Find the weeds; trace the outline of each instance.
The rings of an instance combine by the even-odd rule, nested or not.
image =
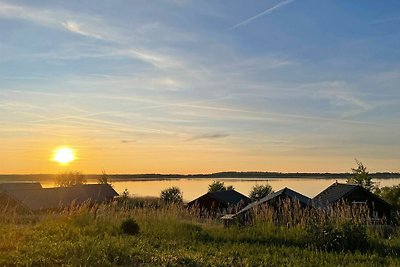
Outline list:
[[[400,236],[398,228],[387,228],[370,225],[364,221],[365,217],[362,211],[355,211],[348,207],[340,206],[324,211],[301,209],[286,202],[278,212],[270,208],[261,208],[252,214],[252,226],[240,226],[224,227],[220,221],[211,217],[198,219],[195,212],[188,212],[183,205],[164,205],[156,201],[136,200],[131,199],[126,202],[115,202],[102,205],[88,205],[77,206],[60,211],[23,214],[14,211],[0,214],[0,266],[17,265],[56,265],[109,266],[121,265],[128,266],[316,266],[361,266],[400,266]],[[140,228],[140,233],[136,235],[122,235],[120,226],[133,217]]]

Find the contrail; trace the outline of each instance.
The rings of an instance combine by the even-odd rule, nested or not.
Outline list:
[[[280,8],[295,1],[296,0],[287,0],[283,1],[270,8],[269,8],[262,12],[241,22],[230,28],[233,29],[234,29],[247,24],[260,17],[271,13],[275,10]]]

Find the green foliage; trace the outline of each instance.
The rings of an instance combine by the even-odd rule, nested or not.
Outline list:
[[[396,186],[388,187],[384,187],[380,188],[379,193],[380,196],[386,201],[392,205],[393,205],[393,207],[399,211],[400,211],[400,185],[394,185]]]
[[[355,159],[357,166],[357,168],[352,168],[352,170],[353,176],[347,179],[347,182],[350,183],[357,184],[362,186],[368,190],[371,191],[375,188],[374,183],[368,173],[367,168],[363,165],[364,164],[356,159]]]
[[[335,224],[331,222],[327,222],[322,224],[314,224],[312,223],[307,225],[306,230],[309,234],[309,245],[316,248],[328,251],[357,251],[355,250],[363,251],[367,250],[369,244],[365,225],[358,223],[354,223],[349,220]]]
[[[102,174],[102,175],[97,177],[97,180],[98,184],[110,184],[110,180],[108,175],[103,169]]]
[[[259,200],[264,197],[272,193],[273,193],[272,186],[268,184],[263,185],[259,185],[257,184],[253,186],[249,194],[249,198],[253,201]]]
[[[76,185],[84,184],[87,182],[85,177],[82,173],[75,171],[77,172],[71,172],[73,171],[69,172],[66,172],[59,174],[56,178],[55,184],[60,187],[68,187]]]
[[[162,201],[167,204],[175,204],[182,203],[183,201],[183,194],[179,188],[177,187],[171,187],[161,191],[160,197],[161,201]]]
[[[213,192],[229,190],[234,190],[234,187],[232,185],[226,186],[225,186],[224,182],[218,181],[213,181],[208,187],[208,192]]]
[[[126,219],[127,220],[122,221],[120,228],[122,234],[133,235],[137,235],[139,232],[139,226],[136,221],[130,218]]]
[[[326,233],[331,236],[317,246],[309,239],[311,235],[302,225],[278,226],[274,223],[262,222],[250,227],[223,227],[219,221],[204,222],[189,214],[184,207],[173,205],[166,205],[156,208],[141,208],[127,209],[111,203],[106,205],[81,207],[56,214],[51,212],[31,215],[35,220],[20,219],[26,215],[0,214],[0,266],[212,266],[400,266],[400,235],[397,229],[389,240],[376,236],[372,242],[368,235],[366,241],[363,226],[349,222],[342,224],[331,224]],[[330,240],[337,244],[334,238],[336,234],[352,236],[349,238],[340,237],[341,241],[357,247],[357,237],[366,247],[360,252],[352,248],[348,249],[346,244],[333,247],[323,247]],[[128,218],[134,218],[140,227],[140,235],[121,234],[121,226]],[[323,230],[318,232],[319,239],[325,238]],[[315,225],[319,229],[323,229],[323,225]],[[372,226],[370,231],[375,231]],[[319,242],[316,237],[314,242]]]

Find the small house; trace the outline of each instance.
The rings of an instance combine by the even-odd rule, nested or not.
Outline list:
[[[251,203],[251,200],[246,196],[234,190],[222,190],[224,191],[209,192],[190,202],[187,205],[189,209],[196,209],[199,213],[200,216],[208,216],[217,217],[224,214],[238,210],[243,207]]]
[[[26,188],[21,187],[7,187],[7,190],[0,191],[0,208],[18,208],[30,211],[64,208],[73,205],[79,205],[84,203],[93,204],[100,203],[112,200],[115,197],[119,195],[109,184],[85,184],[83,185],[77,185],[69,187],[44,188],[36,186],[26,186]]]
[[[230,224],[234,220],[238,220],[241,224],[245,224],[251,222],[253,217],[253,213],[255,209],[272,208],[277,216],[282,213],[284,206],[288,207],[289,206],[294,208],[289,211],[295,210],[294,206],[298,205],[299,208],[303,209],[312,207],[311,203],[311,199],[295,191],[286,187],[278,191],[270,194],[263,198],[248,205],[236,213],[232,214],[228,214],[222,217],[226,225]]]
[[[343,203],[354,206],[364,206],[368,207],[370,218],[374,221],[390,221],[392,216],[393,209],[391,205],[376,195],[359,185],[354,184],[340,183],[336,182],[320,193],[314,197],[313,202],[315,206],[320,208],[325,209],[336,204],[341,204]]]

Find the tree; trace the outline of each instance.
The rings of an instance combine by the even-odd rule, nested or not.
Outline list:
[[[175,204],[182,203],[183,201],[183,194],[179,188],[177,187],[171,187],[161,191],[160,198],[162,201],[168,204]]]
[[[371,191],[375,188],[374,183],[368,173],[367,168],[363,165],[364,164],[356,159],[355,159],[357,166],[357,168],[352,168],[352,170],[353,176],[347,179],[347,183],[351,183],[356,184],[363,186],[367,190]]]
[[[78,172],[74,172],[70,171],[72,172],[66,172],[58,175],[55,182],[57,186],[62,187],[68,187],[76,185],[84,184],[87,182],[85,177],[82,173]]]
[[[380,188],[379,193],[380,197],[381,197],[395,208],[398,210],[400,210],[400,185],[394,185],[396,186],[388,187],[384,187]]]
[[[208,192],[227,191],[225,190],[234,190],[234,187],[231,185],[226,187],[224,184],[224,182],[218,181],[213,181],[208,187]]]
[[[249,198],[253,201],[255,201],[259,200],[264,197],[272,193],[274,193],[270,184],[260,185],[257,184],[253,186],[249,194]]]
[[[109,177],[107,173],[103,170],[102,173],[102,175],[98,176],[97,180],[98,184],[110,184]]]

